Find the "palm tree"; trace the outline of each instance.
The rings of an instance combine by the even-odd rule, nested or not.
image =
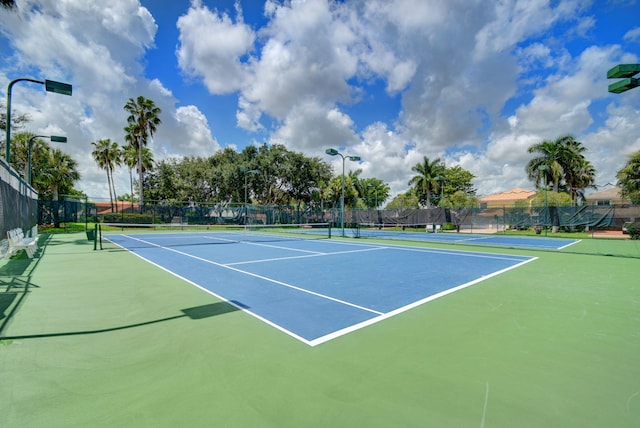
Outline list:
[[[411,170],[419,174],[410,179],[408,184],[413,186],[420,203],[431,209],[431,201],[432,195],[437,195],[443,184],[442,179],[446,170],[444,163],[438,157],[431,162],[428,157],[424,156],[422,163],[416,164]]]
[[[77,162],[72,158],[58,149],[48,150],[48,155],[44,161],[46,168],[39,177],[43,186],[45,191],[51,191],[54,207],[53,214],[55,227],[59,227],[58,205],[59,193],[60,189],[71,189],[74,182],[80,179],[80,175],[77,170]]]
[[[141,207],[143,204],[143,158],[142,152],[144,147],[148,144],[148,140],[152,138],[157,128],[161,123],[159,116],[161,112],[160,108],[156,107],[154,102],[142,96],[138,96],[136,99],[130,98],[124,108],[129,114],[127,120],[128,126],[124,129],[127,135],[127,139],[131,145],[135,146],[138,152],[139,190],[139,200]]]
[[[534,182],[537,187],[546,186],[552,183],[553,191],[558,192],[563,186],[570,192],[574,205],[585,188],[593,186],[595,181],[595,170],[589,161],[582,155],[587,149],[570,135],[560,137],[553,141],[546,140],[533,145],[528,149],[529,153],[536,153],[538,156],[530,160],[526,167],[528,178]]]
[[[528,152],[538,154],[538,156],[530,160],[526,166],[528,178],[534,182],[537,188],[551,184],[553,185],[553,191],[557,192],[559,188],[564,172],[560,159],[562,158],[562,147],[558,144],[558,140],[554,141],[548,141],[546,140],[529,147]]]
[[[591,162],[583,158],[576,158],[569,169],[566,181],[570,192],[573,205],[577,205],[579,201],[585,201],[584,189],[591,187],[595,187],[595,177],[596,171]]]
[[[112,212],[114,211],[114,202],[117,198],[113,176],[114,167],[122,164],[122,152],[117,142],[113,142],[109,139],[102,139],[91,143],[95,148],[92,152],[93,158],[101,169],[104,169],[107,173],[110,201]]]
[[[133,208],[134,197],[133,182],[133,170],[138,164],[138,149],[130,144],[123,147],[123,161],[129,170],[131,198],[132,210]],[[146,146],[142,150],[142,167],[143,173],[145,173],[153,168],[153,156],[150,150]]]
[[[634,203],[640,203],[640,151],[630,154],[627,164],[617,173],[618,184],[621,188],[621,196],[629,198]]]

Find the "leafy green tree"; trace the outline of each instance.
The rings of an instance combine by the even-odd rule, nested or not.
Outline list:
[[[130,114],[127,118],[127,127],[124,128],[127,135],[127,141],[138,149],[138,157],[139,185],[140,187],[139,192],[140,204],[143,205],[143,169],[142,148],[147,146],[150,138],[152,138],[161,122],[160,116],[161,110],[153,101],[142,96],[139,96],[135,99],[131,97],[123,108]]]
[[[561,192],[547,191],[545,195],[545,191],[539,191],[530,201],[531,205],[537,207],[542,207],[546,206],[553,207],[572,206],[572,200],[569,194],[565,192]]]
[[[29,141],[34,135],[30,133],[19,133],[13,135],[11,139],[11,166],[23,176],[26,181],[28,165],[28,147]],[[43,141],[39,138],[35,138],[32,143],[32,157],[35,147],[43,144]]]
[[[640,151],[630,154],[626,165],[617,173],[618,184],[621,188],[621,196],[628,198],[635,204],[640,204]]]
[[[478,198],[473,194],[468,193],[462,190],[458,190],[451,194],[446,195],[442,202],[441,206],[449,208],[475,207],[478,206]]]
[[[323,199],[332,203],[334,207],[341,207],[342,187],[342,174],[334,177],[329,181],[328,185],[324,190]],[[358,197],[358,192],[352,177],[346,175],[344,178],[344,202],[345,208],[354,207]]]
[[[80,179],[80,175],[77,169],[77,162],[72,158],[58,149],[47,150],[47,154],[42,163],[43,170],[35,177],[38,189],[42,189],[41,199],[52,199],[54,202],[54,226],[58,228],[60,224],[58,215],[57,202],[61,193],[66,194],[73,192],[73,184]]]
[[[122,151],[117,142],[106,139],[102,139],[91,143],[94,147],[91,155],[100,168],[106,171],[109,191],[110,201],[112,212],[114,211],[114,202],[117,198],[113,176],[114,168],[122,164]]]
[[[444,189],[443,193],[446,198],[460,192],[461,192],[471,199],[475,198],[476,190],[471,182],[475,177],[472,173],[460,166],[455,166],[453,167],[447,167],[444,172],[444,178],[443,183]]]
[[[444,176],[446,167],[439,157],[432,161],[425,155],[422,161],[410,169],[418,174],[411,178],[408,184],[413,186],[414,193],[418,198],[421,205],[431,208],[433,203],[432,199],[436,198],[442,189]]]
[[[168,159],[159,162],[155,169],[145,176],[145,182],[146,196],[151,200],[162,203],[169,204],[174,204],[181,202],[180,191],[180,187],[181,181],[177,174],[177,168],[178,160],[174,159]]]
[[[301,153],[289,152],[287,158],[287,162],[284,171],[284,179],[287,183],[285,192],[289,198],[297,204],[298,212],[303,204],[312,202],[314,195],[320,191],[320,182],[327,180],[331,177],[331,169],[329,165],[317,157],[308,157]]]
[[[408,192],[397,195],[391,202],[386,205],[386,209],[391,209],[414,208],[419,208],[420,203],[419,199],[415,194],[413,189],[410,189]]]
[[[389,197],[390,188],[388,184],[383,181],[376,178],[367,178],[361,180],[361,188],[362,188],[360,196],[364,201],[366,207],[369,208],[376,209],[384,204],[384,203]]]

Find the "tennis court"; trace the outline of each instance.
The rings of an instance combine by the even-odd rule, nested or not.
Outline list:
[[[268,234],[242,230],[235,232],[198,232],[146,234],[107,234],[110,241],[152,263],[308,344],[314,346],[384,319],[531,261],[533,257],[338,241],[318,239],[293,239],[288,235]]]
[[[521,248],[560,250],[564,249],[579,242],[578,240],[549,237],[508,236],[500,233],[487,234],[446,232],[436,233],[427,233],[423,230],[419,232],[411,228],[404,229],[392,228],[381,228],[362,226],[354,230],[349,231],[352,236],[363,238],[370,238],[404,240],[461,244]]]

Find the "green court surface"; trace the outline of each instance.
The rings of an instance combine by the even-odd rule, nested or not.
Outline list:
[[[538,256],[537,260],[378,323],[312,348],[134,255],[107,245],[100,252],[81,234],[42,235],[40,257],[29,261],[24,255],[0,262],[0,426],[5,427],[561,427],[639,427],[640,423],[640,264],[637,242],[619,241],[580,242],[569,252],[468,248],[473,250]],[[579,254],[591,246],[601,255]]]

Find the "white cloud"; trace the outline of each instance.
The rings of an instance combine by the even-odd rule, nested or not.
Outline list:
[[[180,45],[177,51],[177,55],[180,67],[189,75],[203,77],[205,85],[212,94],[221,94],[230,93],[242,88],[246,77],[244,68],[239,59],[250,51],[254,42],[255,35],[252,29],[241,21],[234,23],[226,13],[220,14],[196,3],[189,9],[187,13],[179,18],[177,24],[180,31]]]
[[[624,40],[634,42],[640,42],[640,27],[635,27],[624,34],[623,38]]]
[[[353,130],[353,120],[336,108],[330,109],[312,100],[300,104],[293,109],[284,121],[282,126],[274,132],[273,137],[274,141],[283,143],[293,149],[304,151],[311,151],[315,148],[332,145],[343,146],[350,146],[359,139]]]

